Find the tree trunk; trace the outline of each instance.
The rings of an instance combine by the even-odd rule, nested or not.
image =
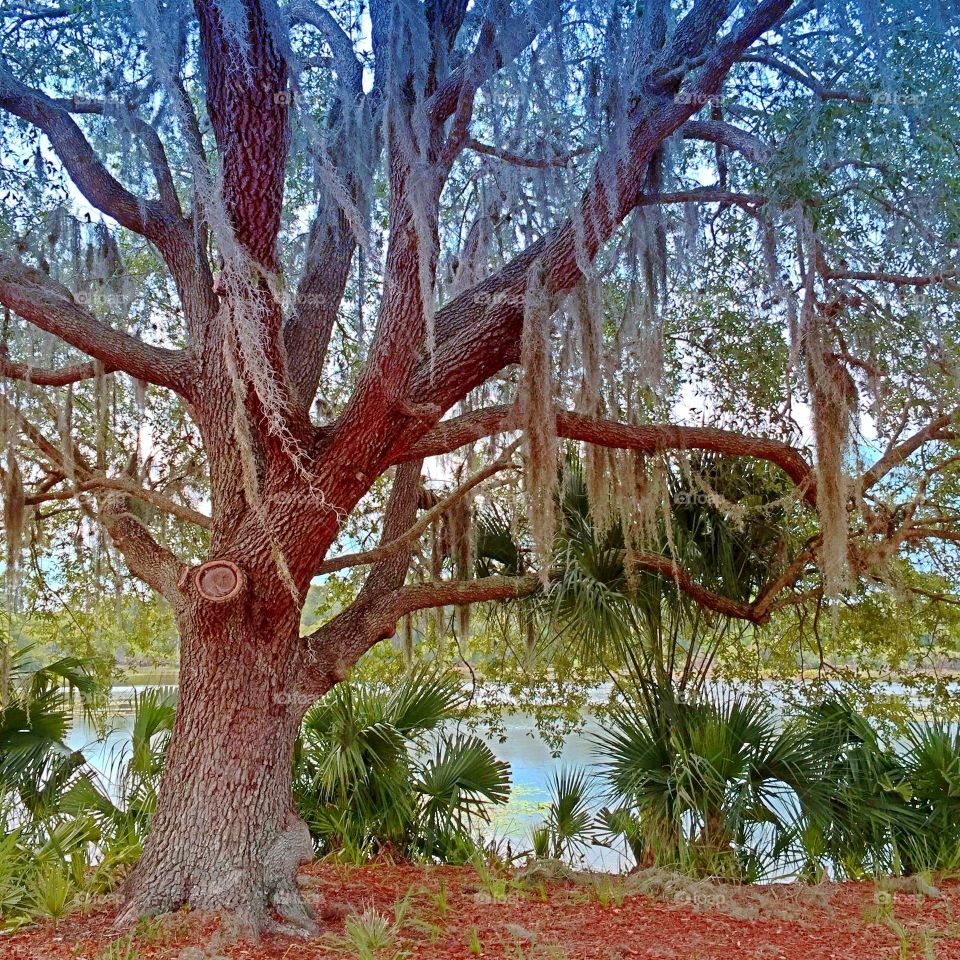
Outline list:
[[[142,856],[126,884],[128,906],[123,921],[183,907],[230,911],[253,933],[276,927],[271,908],[287,923],[280,926],[311,932],[316,929],[296,886],[297,868],[312,859],[313,849],[308,829],[293,807],[291,791],[293,746],[305,707],[293,694],[298,644],[297,610],[276,617],[276,596],[269,609],[252,604],[215,604],[198,599],[180,618],[181,646],[180,692],[175,725],[156,812]]]

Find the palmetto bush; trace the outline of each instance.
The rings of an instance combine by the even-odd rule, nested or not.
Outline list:
[[[133,721],[129,743],[115,755],[113,765],[112,788],[108,788],[91,769],[86,767],[62,795],[59,804],[59,812],[65,815],[92,820],[97,832],[97,858],[102,878],[108,879],[120,868],[136,861],[142,849],[156,804],[168,746],[175,718],[177,695],[175,687],[157,687],[134,694]]]
[[[599,841],[601,830],[593,812],[596,791],[587,772],[581,768],[555,770],[548,783],[550,799],[546,809],[544,822],[533,831],[533,852],[536,857],[570,861],[581,859],[588,846]]]
[[[655,712],[629,706],[611,716],[597,740],[602,767],[614,803],[601,814],[606,829],[625,838],[639,865],[669,867],[702,876],[710,875],[752,881],[778,868],[795,845],[801,808],[821,814],[828,800],[830,785],[819,779],[818,747],[798,721],[780,721],[763,698],[745,694],[704,692],[691,702],[678,701],[666,690]]]
[[[55,805],[63,791],[75,778],[84,761],[82,754],[72,750],[65,743],[72,719],[72,697],[75,692],[88,699],[95,693],[95,684],[83,661],[75,658],[64,658],[49,662],[40,661],[36,647],[28,645],[9,651],[9,677],[0,707],[0,780],[8,801],[6,814],[21,821],[39,816]]]
[[[829,869],[835,874],[857,878],[882,873],[909,874],[960,869],[960,729],[955,725],[933,717],[914,720],[894,737],[884,737],[845,697],[838,695],[805,710],[803,720],[810,738],[819,746],[818,776],[831,786],[826,806],[804,811],[802,837],[806,871],[815,875]]]
[[[69,908],[83,879],[96,829],[88,819],[64,816],[59,809],[62,796],[82,775],[84,756],[65,745],[72,718],[72,694],[76,692],[88,699],[96,690],[85,662],[71,657],[44,662],[35,646],[22,646],[8,651],[9,673],[0,708],[0,822],[4,828],[0,842],[0,929],[15,927],[37,915],[58,916]]]
[[[462,861],[470,858],[477,846],[476,827],[489,818],[490,807],[508,800],[510,785],[509,765],[498,760],[487,745],[477,737],[444,729],[456,722],[466,702],[458,676],[422,667],[415,668],[393,688],[350,681],[340,684],[307,713],[295,753],[295,799],[310,828],[319,854],[335,854],[357,860],[388,850],[400,856]]]

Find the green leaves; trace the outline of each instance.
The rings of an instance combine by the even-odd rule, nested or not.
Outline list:
[[[477,737],[458,733],[449,738],[440,739],[425,760],[421,761],[415,776],[414,788],[421,798],[421,812],[432,834],[439,835],[454,827],[460,830],[469,829],[472,818],[489,819],[487,807],[507,802],[510,791],[510,765],[496,758],[489,746]]]
[[[353,682],[340,684],[308,712],[295,758],[294,777],[296,800],[322,852],[342,851],[359,859],[388,844],[410,855],[468,856],[475,843],[470,832],[476,820],[486,820],[488,806],[505,802],[509,794],[509,765],[497,760],[488,746],[476,736],[443,733],[443,725],[456,719],[467,701],[458,675],[419,665],[392,689]]]
[[[581,768],[565,768],[553,772],[549,782],[550,800],[541,832],[534,836],[535,847],[540,846],[545,854],[555,859],[573,859],[598,838],[598,827],[593,814],[595,791],[585,770]]]

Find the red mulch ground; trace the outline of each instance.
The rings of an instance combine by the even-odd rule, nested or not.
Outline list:
[[[398,957],[462,960],[476,956],[520,960],[618,960],[622,958],[680,958],[714,960],[754,958],[800,960],[878,960],[902,958],[960,960],[960,881],[943,882],[939,897],[879,892],[873,884],[745,887],[698,887],[653,896],[635,893],[624,879],[493,881],[481,879],[473,869],[379,864],[362,867],[311,865],[300,878],[310,902],[337,901],[356,913],[374,907],[393,922],[398,901],[409,902],[395,942],[374,956],[388,960]],[[271,936],[257,945],[225,936],[216,917],[185,913],[143,925],[131,945],[111,928],[115,907],[105,901],[61,920],[0,936],[0,956],[6,960],[256,960],[323,960],[359,956],[344,938],[343,919],[325,922],[321,937],[307,942]]]

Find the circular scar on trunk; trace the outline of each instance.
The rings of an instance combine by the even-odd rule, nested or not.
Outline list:
[[[245,576],[239,567],[231,561],[225,560],[213,560],[205,563],[198,567],[194,575],[194,582],[199,593],[204,599],[216,603],[223,603],[231,600],[239,594],[243,588],[245,580]]]

